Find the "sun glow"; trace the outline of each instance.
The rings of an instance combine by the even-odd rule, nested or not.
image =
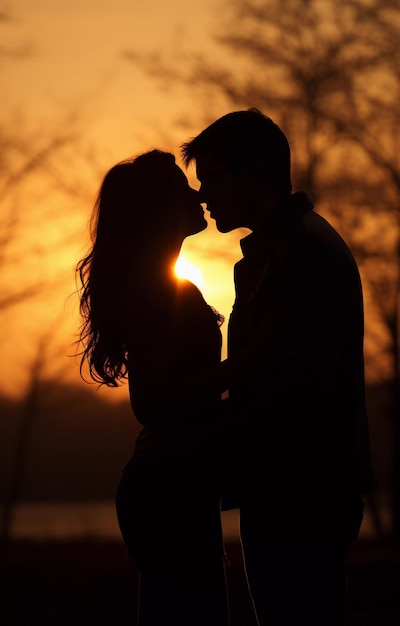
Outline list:
[[[190,262],[181,254],[175,264],[174,270],[177,277],[182,279],[186,279],[197,285],[197,287],[201,288],[203,284],[203,279],[201,270],[196,266]]]

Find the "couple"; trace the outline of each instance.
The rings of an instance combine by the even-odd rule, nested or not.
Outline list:
[[[346,590],[345,558],[359,531],[363,514],[363,498],[373,485],[365,401],[363,350],[363,300],[359,273],[350,250],[336,231],[314,209],[306,194],[292,192],[289,142],[272,120],[255,108],[226,114],[181,147],[184,165],[195,162],[200,191],[193,190],[171,154],[154,150],[114,166],[104,178],[93,214],[93,246],[77,266],[82,286],[80,297],[82,362],[89,365],[91,378],[103,385],[116,386],[127,377],[134,414],[144,427],[117,490],[117,513],[122,535],[140,571],[138,626],[153,626],[170,623],[176,626],[228,626],[229,615],[220,509],[240,508],[240,536],[249,590],[259,626],[278,626],[304,622],[310,626],[339,626],[344,624]],[[201,203],[205,203],[220,233],[244,227],[252,232],[241,241],[243,257],[234,267],[236,296],[228,327],[228,358],[221,363],[221,317],[204,299],[195,285],[174,278],[173,269],[184,239],[207,228]],[[226,390],[230,398],[220,399]]]

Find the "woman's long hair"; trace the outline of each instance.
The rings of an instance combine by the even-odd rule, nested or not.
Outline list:
[[[133,159],[120,162],[110,169],[103,180],[90,220],[91,247],[87,255],[78,262],[76,270],[80,284],[79,291],[79,309],[82,321],[79,332],[78,345],[82,347],[77,353],[81,357],[80,374],[86,380],[83,373],[84,365],[88,365],[90,378],[101,385],[116,387],[128,376],[127,348],[124,337],[124,307],[126,303],[125,295],[134,270],[134,255],[144,248],[144,237],[151,237],[151,229],[157,229],[155,218],[157,208],[163,209],[170,200],[168,179],[172,168],[175,164],[175,156],[155,149]]]

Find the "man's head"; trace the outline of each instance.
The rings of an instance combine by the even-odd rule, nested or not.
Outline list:
[[[221,232],[227,232],[239,227],[253,228],[259,222],[266,210],[273,210],[279,198],[289,195],[292,189],[290,170],[290,148],[286,137],[279,127],[268,117],[256,109],[232,112],[218,119],[194,138],[182,145],[182,156],[186,167],[194,160],[196,164],[198,178],[201,183],[200,194]]]

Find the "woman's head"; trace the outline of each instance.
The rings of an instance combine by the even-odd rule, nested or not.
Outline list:
[[[191,188],[183,171],[178,167],[172,154],[153,149],[130,160],[121,161],[110,169],[103,179],[91,218],[92,247],[87,256],[78,263],[77,270],[81,283],[80,310],[83,321],[80,334],[80,341],[83,346],[81,366],[87,361],[91,377],[101,384],[116,386],[119,380],[127,376],[127,358],[121,320],[127,291],[135,278],[145,273],[148,265],[159,266],[161,272],[166,264],[178,255],[184,238],[203,230],[207,225],[197,191]]]
[[[182,242],[184,238],[203,230],[207,225],[197,192],[189,186],[186,176],[176,164],[174,155],[156,149],[138,156],[134,159],[120,162],[109,170],[104,179],[99,192],[92,221],[93,239],[100,240],[110,247],[114,246],[121,251],[121,244],[132,246],[139,242],[142,246],[145,238],[147,249],[151,249],[152,241],[159,247],[160,240],[167,246]]]

